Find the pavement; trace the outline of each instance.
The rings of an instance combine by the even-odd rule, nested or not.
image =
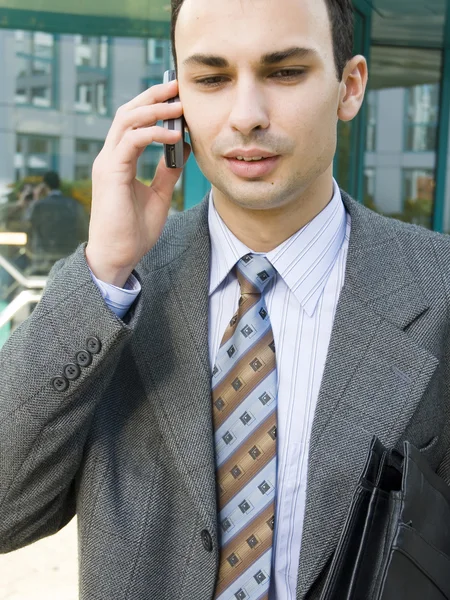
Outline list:
[[[78,600],[76,517],[63,530],[58,533],[12,553],[0,555],[0,600]]]

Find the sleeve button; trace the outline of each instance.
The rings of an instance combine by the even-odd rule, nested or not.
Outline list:
[[[76,354],[76,361],[80,367],[88,367],[92,362],[92,355],[87,351],[81,351]]]
[[[87,339],[86,346],[87,344],[87,350],[92,354],[98,354],[101,350],[102,346],[100,341],[96,336],[92,336]]]
[[[204,549],[210,553],[213,549],[213,544],[211,536],[209,532],[206,529],[201,532],[201,537]]]
[[[68,389],[69,385],[69,384],[68,380],[64,377],[62,376],[58,376],[54,378],[53,377],[52,384],[55,390],[59,392],[63,392]]]
[[[69,363],[65,365],[64,370],[64,375],[69,381],[73,381],[77,379],[80,375],[81,374],[81,370],[78,364],[73,363]]]

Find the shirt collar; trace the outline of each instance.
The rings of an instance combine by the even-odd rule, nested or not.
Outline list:
[[[309,316],[313,314],[338,255],[345,238],[347,222],[346,213],[339,188],[335,180],[333,180],[334,190],[332,201],[314,219],[287,240],[266,255],[269,260]],[[252,251],[229,230],[215,209],[211,191],[209,199],[208,223],[211,240],[211,265],[209,295],[213,293],[225,279],[239,259]]]

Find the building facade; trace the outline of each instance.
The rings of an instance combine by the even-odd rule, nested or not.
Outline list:
[[[39,176],[51,169],[57,171],[64,180],[73,181],[90,179],[92,162],[102,147],[116,109],[151,85],[161,82],[165,70],[171,66],[170,45],[167,39],[142,39],[101,36],[65,35],[19,30],[0,30],[0,79],[2,83],[0,109],[0,162],[0,195],[7,193],[11,184],[30,176]],[[139,164],[139,176],[144,179],[151,179],[160,156],[160,147],[148,147]]]

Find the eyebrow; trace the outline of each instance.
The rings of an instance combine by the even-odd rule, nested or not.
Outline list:
[[[301,60],[309,58],[316,57],[318,54],[316,50],[309,48],[295,47],[291,47],[286,49],[265,54],[261,57],[260,62],[261,66],[268,66],[275,65],[284,61],[292,58]],[[227,68],[230,66],[228,60],[218,55],[198,54],[194,54],[182,62],[186,66],[208,66],[214,68]]]

